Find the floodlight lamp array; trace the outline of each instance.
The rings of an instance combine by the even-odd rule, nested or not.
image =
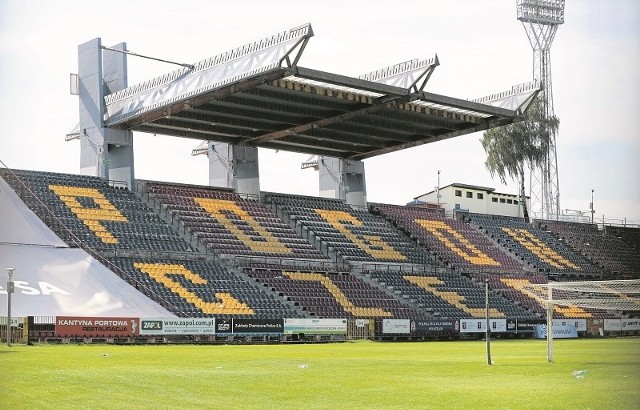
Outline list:
[[[564,24],[564,16],[565,0],[517,0],[517,19],[524,22],[554,25]]]

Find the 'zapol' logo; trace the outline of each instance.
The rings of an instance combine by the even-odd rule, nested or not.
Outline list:
[[[144,320],[142,321],[141,322],[141,329],[144,330],[162,330],[163,328],[163,323],[162,321],[154,320]]]

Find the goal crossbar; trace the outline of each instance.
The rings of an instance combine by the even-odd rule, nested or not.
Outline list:
[[[551,282],[544,284],[531,284],[525,285],[546,296],[545,302],[563,306],[574,306],[605,310],[626,311],[640,311],[640,280],[610,280],[608,281],[587,281],[565,282]]]
[[[553,316],[554,306],[572,306],[611,311],[640,311],[640,280],[630,280],[588,281],[564,282],[551,282],[544,284],[527,284],[526,287],[530,288],[543,296],[547,306],[547,358],[549,362],[553,362]]]

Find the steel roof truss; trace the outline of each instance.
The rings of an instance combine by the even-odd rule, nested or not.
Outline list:
[[[328,118],[292,127],[282,130],[265,134],[259,137],[246,141],[247,145],[252,145],[264,143],[271,140],[285,137],[293,134],[304,133],[305,131],[326,126],[338,122],[346,121],[356,117],[372,113],[390,106],[394,106],[399,103],[406,102],[412,97],[408,96],[402,97],[398,96],[379,99],[376,104],[368,107],[359,109]]]
[[[424,60],[415,59],[384,68],[365,74],[358,76],[359,79],[400,87],[416,92],[422,91],[427,83],[436,67],[440,64],[437,55],[434,56]]]
[[[294,78],[297,77],[354,89],[355,90],[362,90],[383,95],[390,95],[405,96],[411,93],[410,91],[404,88],[373,82],[337,74],[329,73],[317,70],[310,69],[302,67],[295,67]]]
[[[228,116],[201,112],[199,111],[191,110],[182,112],[169,118],[174,119],[178,119],[188,123],[215,125],[219,125],[241,129],[245,129],[253,131],[264,130],[277,130],[291,125],[291,123],[247,117],[247,118]]]
[[[221,99],[255,87],[282,77],[287,75],[288,69],[277,68],[261,74],[208,92],[203,94],[195,95],[187,99],[174,102],[170,104],[148,109],[138,115],[121,118],[120,116],[108,118],[105,122],[106,126],[118,129],[130,129],[142,124],[147,123],[202,104],[217,99]]]
[[[193,64],[193,68],[183,68],[134,86],[116,92],[105,97],[107,113],[106,124],[112,125],[154,110],[162,112],[164,108],[225,87],[282,67],[283,63],[291,66],[298,61],[308,41],[314,35],[310,24],[305,24],[220,54]],[[291,55],[298,50],[292,62]]]
[[[191,129],[185,129],[181,127],[151,123],[148,123],[139,127],[138,131],[154,134],[159,134],[173,136],[190,138],[202,140],[225,142],[236,144],[239,138],[236,134],[219,133],[219,132],[201,130]]]

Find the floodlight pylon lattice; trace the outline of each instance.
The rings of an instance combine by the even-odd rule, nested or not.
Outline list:
[[[539,81],[542,87],[541,99],[543,104],[545,116],[548,118],[554,116],[551,67],[550,60],[550,48],[559,25],[564,23],[564,14],[565,0],[516,0],[517,8],[517,17],[522,23],[533,50],[533,72],[534,80]],[[534,217],[544,219],[558,219],[560,212],[560,197],[556,147],[556,137],[555,132],[550,138],[547,156],[542,165],[536,169],[531,170],[530,186],[531,200],[531,210]]]

